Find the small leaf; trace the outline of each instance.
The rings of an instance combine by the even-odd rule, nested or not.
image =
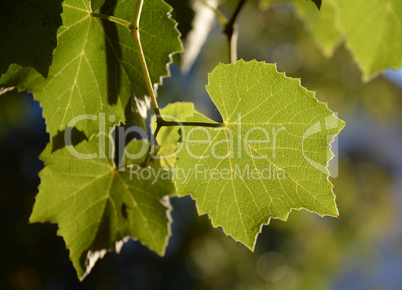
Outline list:
[[[62,12],[62,0],[24,0],[20,1],[10,0],[2,0],[0,3],[0,45],[1,49],[0,60],[0,75],[6,72],[10,64],[15,63],[25,67],[32,67],[43,76],[47,78],[49,67],[52,62],[52,54],[57,45],[57,30],[62,23],[60,15]]]
[[[98,258],[102,258],[107,251],[119,251],[123,242],[128,238],[138,239],[142,243],[160,255],[164,254],[170,232],[171,219],[170,214],[171,209],[167,195],[175,193],[174,185],[169,178],[169,171],[161,168],[156,164],[146,168],[137,167],[124,171],[118,171],[108,152],[106,145],[110,142],[108,137],[102,134],[93,137],[88,141],[84,141],[75,147],[68,146],[51,153],[51,142],[41,156],[45,164],[45,168],[40,172],[41,182],[30,222],[46,222],[57,223],[59,228],[58,234],[64,238],[66,245],[70,252],[70,257],[77,272],[78,277],[82,280],[91,270]],[[134,147],[149,146],[145,141],[134,140]],[[156,172],[165,174],[160,176],[148,175]]]
[[[272,217],[285,220],[292,209],[306,209],[322,215],[338,216],[327,168],[328,162],[333,156],[329,145],[344,125],[327,107],[325,103],[319,103],[313,93],[300,86],[300,80],[289,78],[276,71],[275,65],[252,61],[247,63],[241,60],[233,64],[227,65],[220,64],[209,76],[208,93],[220,112],[223,120],[223,127],[187,127],[183,135],[184,148],[178,153],[174,179],[180,197],[190,193],[195,200],[199,214],[208,214],[214,227],[222,227],[225,233],[242,242],[250,249],[254,249],[257,234],[261,231],[262,225],[267,224]],[[190,121],[205,122],[213,122],[196,112]]]

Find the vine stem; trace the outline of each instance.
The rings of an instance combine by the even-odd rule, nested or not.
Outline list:
[[[133,19],[131,23],[125,20],[111,16],[99,13],[91,13],[91,16],[100,18],[105,19],[118,24],[125,26],[131,33],[134,39],[140,62],[143,73],[146,83],[149,95],[150,96],[154,111],[156,116],[160,116],[160,112],[151,80],[146,61],[142,46],[140,39],[139,26],[140,18],[144,0],[138,0],[135,8],[134,15]]]
[[[151,99],[152,104],[156,117],[160,116],[160,112],[156,98],[155,91],[154,91],[152,83],[148,69],[145,57],[140,39],[139,25],[141,13],[143,5],[144,0],[137,0],[134,16],[129,28],[134,39],[144,76],[148,90],[149,95]]]
[[[223,33],[227,35],[228,42],[229,54],[230,62],[234,62],[237,61],[237,47],[238,29],[236,24],[235,23],[240,12],[247,0],[240,0],[232,16],[229,20],[224,27]]]
[[[165,121],[161,116],[156,97],[152,84],[145,57],[140,39],[139,27],[140,17],[143,5],[144,0],[138,0],[136,6],[132,23],[130,25],[130,30],[135,41],[135,42],[144,76],[152,103],[156,117],[157,121],[157,127],[154,134],[153,141],[154,142],[159,131],[161,127],[166,126],[192,126],[215,127],[222,127],[227,125],[223,123],[215,123],[193,122],[177,122]]]
[[[195,122],[182,122],[166,121],[162,118],[158,104],[156,99],[156,95],[153,87],[141,42],[140,37],[140,28],[139,26],[141,13],[143,6],[144,0],[137,0],[133,19],[131,23],[127,21],[108,15],[97,13],[91,13],[91,16],[108,20],[124,26],[130,31],[133,37],[139,58],[144,77],[155,114],[157,123],[157,125],[150,144],[146,159],[144,161],[143,166],[148,165],[152,157],[152,153],[155,146],[156,138],[160,130],[164,126],[168,127],[171,126],[191,126],[214,127],[225,127],[226,123],[217,123]],[[230,24],[230,21],[226,23]]]
[[[157,121],[157,126],[153,138],[153,142],[154,142],[159,131],[163,126],[169,127],[170,126],[191,126],[214,127],[224,127],[227,125],[224,123],[217,123],[195,122],[182,122],[166,121],[162,118],[158,104],[156,98],[146,61],[141,42],[140,37],[139,25],[140,21],[141,12],[143,7],[144,0],[138,0],[135,9],[133,19],[131,23],[125,20],[121,19],[111,16],[99,13],[91,13],[91,16],[100,18],[104,19],[123,25],[129,29],[134,39],[141,66],[147,87],[151,100],[156,117]],[[240,2],[241,3],[246,1],[244,0],[240,0],[239,6],[237,8],[232,18],[228,21],[224,18],[223,14],[220,14],[221,18],[227,23],[227,27],[232,27],[231,29],[233,30],[233,24],[241,8]],[[208,4],[204,0],[200,0],[205,4]]]

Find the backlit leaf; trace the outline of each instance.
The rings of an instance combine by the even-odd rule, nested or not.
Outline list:
[[[372,1],[356,0],[352,1],[346,0],[331,0],[338,5],[340,12],[340,23],[349,38],[347,44],[354,54],[363,72],[363,77],[366,81],[387,68],[397,69],[402,66],[402,1],[398,0],[378,1]]]
[[[199,214],[208,214],[214,227],[222,227],[225,233],[242,242],[250,249],[254,249],[257,234],[261,231],[262,225],[267,224],[272,217],[285,220],[292,209],[306,209],[322,215],[338,216],[327,167],[328,162],[333,156],[329,145],[344,125],[324,103],[318,102],[313,93],[300,86],[300,80],[289,78],[276,71],[275,65],[252,61],[247,63],[242,60],[230,65],[220,64],[210,75],[207,90],[212,100],[220,111],[223,121],[222,127],[213,128],[199,127],[186,127],[182,133],[184,146],[178,153],[174,179],[180,197],[189,194],[195,199]],[[196,112],[191,121],[212,122]]]
[[[30,222],[46,222],[57,223],[59,228],[58,234],[64,238],[66,245],[70,252],[70,257],[80,279],[84,278],[91,270],[97,260],[103,257],[107,251],[119,251],[124,241],[128,238],[136,239],[160,255],[164,254],[170,232],[170,205],[167,196],[176,192],[170,178],[170,171],[161,168],[156,164],[143,168],[137,166],[123,171],[118,170],[113,161],[113,150],[108,150],[109,138],[101,134],[93,137],[88,141],[84,141],[75,147],[68,146],[51,153],[50,143],[41,157],[45,164],[45,168],[40,172],[41,183],[32,214],[30,218]],[[148,147],[147,142],[133,140],[134,147]],[[151,175],[160,172],[159,176]]]

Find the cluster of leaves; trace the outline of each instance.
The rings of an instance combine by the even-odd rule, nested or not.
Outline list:
[[[2,48],[7,51],[0,57],[0,84],[4,91],[11,87],[30,91],[41,104],[51,141],[40,157],[45,162],[38,195],[30,221],[57,223],[79,277],[83,279],[98,260],[109,250],[118,251],[126,238],[136,239],[157,253],[163,256],[170,234],[170,196],[183,196],[189,194],[195,199],[198,213],[208,215],[214,227],[221,227],[225,233],[253,250],[262,226],[272,218],[286,219],[292,209],[306,209],[322,215],[338,215],[327,166],[332,154],[329,145],[344,125],[323,103],[318,102],[313,93],[300,86],[300,81],[277,72],[275,65],[255,61],[245,62],[241,60],[229,65],[219,64],[209,76],[208,93],[221,114],[222,122],[216,123],[195,110],[191,103],[173,103],[160,111],[153,96],[162,78],[170,75],[167,66],[171,61],[171,55],[183,51],[176,23],[170,16],[171,7],[161,0],[128,0],[91,1],[87,0],[39,1],[28,0],[16,2],[8,0],[3,2],[0,20]],[[308,24],[324,52],[329,56],[344,38],[362,69],[365,81],[387,67],[400,67],[400,39],[402,7],[398,0],[390,1],[379,9],[368,4],[339,0],[313,1],[321,12],[309,1],[294,0],[298,13]],[[156,116],[150,127],[156,132],[151,139],[131,140],[124,149],[123,156],[136,156],[128,160],[120,160],[110,128],[133,123],[147,132],[145,121],[152,100]],[[58,137],[71,134],[71,127],[82,136],[70,144],[57,145]],[[273,178],[264,178],[260,170],[269,168]],[[253,171],[251,178],[244,176],[244,168]],[[261,0],[261,7],[277,1]],[[383,26],[384,19],[391,19],[392,23]],[[366,10],[355,16],[356,8]],[[200,176],[197,170],[201,168],[206,176]],[[185,181],[179,172],[188,173]],[[140,19],[138,28],[134,20]],[[156,172],[153,179],[147,178]],[[137,31],[142,38],[135,37]]]
[[[370,80],[388,68],[397,69],[402,66],[402,56],[401,54],[402,42],[400,41],[402,33],[402,21],[401,23],[402,2],[395,0],[388,1],[382,5],[377,5],[373,2],[368,4],[364,1],[330,0],[323,0],[319,14],[311,5],[306,5],[306,1],[300,0],[288,0],[284,1],[272,0],[260,0],[260,7],[263,9],[276,2],[290,2],[294,4],[298,15],[309,28],[314,36],[318,44],[327,56],[331,56],[340,43],[346,40],[346,44],[354,56],[362,72],[364,81]]]

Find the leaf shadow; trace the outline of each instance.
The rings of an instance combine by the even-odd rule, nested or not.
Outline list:
[[[89,141],[88,140],[87,136],[81,131],[80,131],[74,127],[72,128],[67,126],[66,130],[62,131],[58,131],[56,135],[52,137],[52,153],[66,146],[71,146],[69,145],[75,146],[85,140]],[[66,134],[71,137],[70,138],[66,138]]]
[[[104,28],[105,34],[106,59],[107,65],[107,79],[108,101],[109,105],[114,105],[117,103],[118,97],[120,93],[121,77],[121,68],[120,64],[118,60],[122,58],[122,52],[120,44],[117,30],[116,23],[103,19],[101,19]],[[117,3],[117,0],[106,0],[103,6],[101,7],[100,12],[107,15],[113,15],[113,12]]]

